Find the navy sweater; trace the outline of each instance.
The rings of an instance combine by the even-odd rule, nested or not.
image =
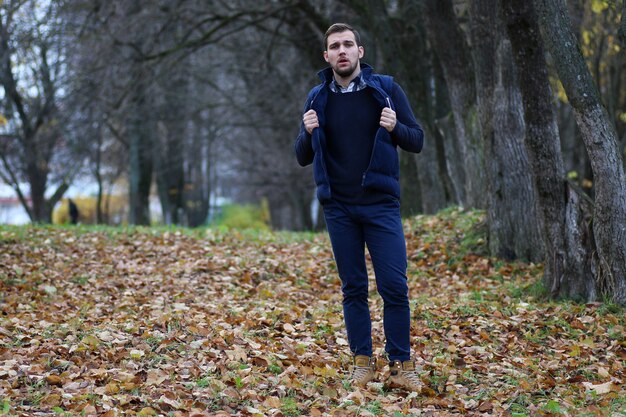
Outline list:
[[[369,165],[376,133],[378,129],[381,109],[373,95],[373,90],[369,87],[356,92],[342,93],[330,93],[325,110],[326,122],[325,130],[327,139],[328,158],[327,163],[328,174],[331,188],[334,198],[340,201],[353,204],[371,204],[385,200],[386,194],[378,192],[366,192],[362,186],[363,176]]]

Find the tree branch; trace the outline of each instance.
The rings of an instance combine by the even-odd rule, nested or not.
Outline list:
[[[188,49],[195,50],[212,43],[216,43],[229,36],[241,31],[285,10],[295,7],[295,4],[288,3],[287,5],[282,5],[264,12],[258,11],[240,11],[228,16],[213,16],[198,23],[196,27],[212,20],[216,20],[220,21],[216,25],[205,32],[198,38],[184,41],[173,47],[164,50],[154,54],[143,55],[141,59],[148,60],[152,60],[159,59],[177,52]],[[229,27],[242,22],[242,24],[229,29]],[[245,18],[253,18],[246,22]]]
[[[30,219],[33,220],[33,214],[31,209],[19,185],[19,182],[13,170],[5,156],[3,152],[0,156],[6,171],[10,178],[8,178],[3,175],[2,176],[3,181],[12,187],[15,191],[22,205]]]
[[[32,137],[33,129],[25,109],[22,96],[18,92],[15,78],[12,71],[11,58],[11,50],[8,42],[9,36],[8,29],[0,18],[0,82],[4,87],[6,96],[10,97],[14,104],[22,122],[22,128],[24,131],[24,135],[23,139],[28,141]]]

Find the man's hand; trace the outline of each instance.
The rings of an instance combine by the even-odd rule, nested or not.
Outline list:
[[[312,110],[307,111],[303,116],[303,121],[306,131],[310,134],[312,133],[313,129],[319,127],[319,124],[317,115],[315,111],[315,110],[310,109]]]
[[[386,107],[382,110],[380,122],[380,126],[384,127],[388,132],[392,132],[396,124],[396,113],[390,107]]]

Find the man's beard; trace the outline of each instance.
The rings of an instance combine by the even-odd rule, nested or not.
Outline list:
[[[350,65],[350,67],[344,69],[340,69],[337,64],[334,69],[334,70],[336,74],[342,77],[346,77],[352,74],[353,74],[356,69],[357,65],[356,61],[355,63]]]

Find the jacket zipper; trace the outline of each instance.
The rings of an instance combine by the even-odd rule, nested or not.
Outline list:
[[[376,148],[376,144],[378,140],[378,131],[375,137],[371,155],[370,156],[370,160],[368,166],[362,176],[362,187],[364,187],[364,184],[366,175],[370,168],[373,160],[374,152]],[[393,110],[389,96],[383,94],[384,97],[387,102],[389,108]],[[379,129],[383,129],[381,126]]]

